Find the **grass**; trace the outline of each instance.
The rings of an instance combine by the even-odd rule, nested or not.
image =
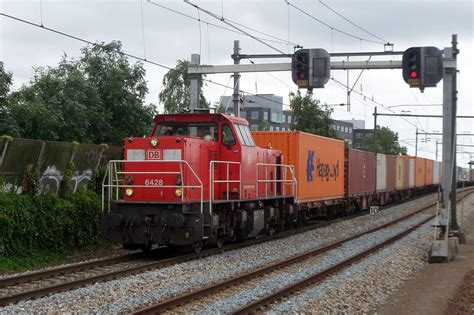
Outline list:
[[[24,255],[15,255],[7,257],[0,257],[0,271],[22,271],[47,265],[61,263],[71,259],[74,256],[79,256],[118,247],[117,244],[104,240],[100,240],[96,243],[78,251],[69,252],[65,251],[61,252],[49,250],[39,250],[31,251]]]
[[[30,269],[39,266],[47,264],[60,262],[66,259],[68,255],[64,251],[63,253],[53,252],[46,250],[34,250],[36,251],[31,251],[26,255],[22,255],[7,257],[0,257],[0,271],[18,271]]]

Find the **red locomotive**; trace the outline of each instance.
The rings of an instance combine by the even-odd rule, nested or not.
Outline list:
[[[205,243],[214,243],[221,246],[225,240],[252,237],[264,231],[269,233],[291,221],[296,180],[292,174],[293,168],[284,164],[281,151],[261,148],[256,146],[245,119],[219,114],[176,114],[156,116],[154,127],[148,137],[125,139],[125,161],[110,161],[103,187],[103,202],[108,204],[108,210],[103,219],[105,234],[111,240],[123,243],[125,248],[136,248],[149,249],[153,244],[181,246],[191,246],[197,251]],[[285,189],[286,185],[294,190]]]

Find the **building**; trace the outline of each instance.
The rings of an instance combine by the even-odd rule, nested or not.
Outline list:
[[[243,107],[240,112],[240,117],[247,119],[249,122],[251,130],[260,130],[268,128],[267,130],[274,131],[286,131],[291,129],[292,115],[292,110],[283,110],[283,97],[272,94],[259,94],[255,95],[246,95],[244,99]],[[366,123],[363,121],[348,121],[333,120],[332,126],[339,136],[351,145],[353,141],[353,131],[354,127],[353,122]],[[233,109],[232,96],[221,96],[221,101],[227,108],[226,113],[231,114],[233,113]]]
[[[374,130],[372,129],[354,129],[353,134],[353,139],[352,144],[353,142],[353,148],[358,149],[362,149],[364,144],[364,138],[367,136],[372,137],[373,135]]]
[[[337,120],[333,120],[332,127],[335,130],[339,137],[343,138],[349,145],[352,145],[353,141],[353,132],[354,128],[352,122],[350,121]]]
[[[292,112],[289,110],[283,110],[283,97],[272,94],[259,94],[255,95],[246,95],[244,99],[243,107],[240,112],[240,117],[245,118],[249,121],[251,131],[252,130],[260,130],[264,127],[272,131],[283,131],[290,130]],[[229,103],[227,113],[232,115],[233,111],[232,96],[224,96],[220,99],[222,103],[227,106]],[[263,123],[264,120],[268,123]]]
[[[353,129],[365,129],[365,121],[363,120],[357,120],[353,119],[351,120],[340,120],[343,122],[347,122],[352,124],[353,125]]]

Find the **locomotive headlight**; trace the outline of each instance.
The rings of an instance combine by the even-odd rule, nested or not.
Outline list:
[[[153,147],[155,147],[159,144],[159,140],[155,138],[152,138],[150,141],[150,145]]]
[[[179,186],[183,185],[182,184],[182,181],[181,176],[178,175],[175,179],[175,184]]]
[[[132,188],[127,188],[125,191],[125,193],[127,197],[131,197],[132,196],[134,191],[133,190]]]
[[[182,190],[180,188],[176,188],[175,191],[175,196],[177,197],[181,197],[182,195]]]
[[[129,175],[129,177],[128,175],[125,179],[125,183],[128,185],[132,185],[134,181],[133,177]]]

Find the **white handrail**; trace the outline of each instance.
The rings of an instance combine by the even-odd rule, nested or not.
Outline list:
[[[239,183],[239,199],[240,201],[242,184],[241,181],[242,177],[241,168],[241,163],[234,161],[225,161],[211,160],[209,166],[209,213],[212,219],[213,212],[212,211],[212,203],[215,197],[214,194],[214,189],[215,183],[226,183],[226,188],[227,188],[226,192],[227,198],[226,200],[230,200],[229,197],[230,183]],[[226,164],[226,180],[214,180],[214,164]],[[239,180],[229,180],[230,175],[229,166],[232,165],[239,165]]]
[[[180,187],[182,192],[181,197],[181,201],[184,202],[184,189],[192,188],[196,188],[200,189],[200,212],[203,216],[203,183],[202,181],[188,162],[183,160],[110,160],[102,183],[102,211],[105,207],[105,188],[108,188],[108,212],[110,212],[110,204],[113,199],[112,193],[115,187],[115,200],[119,200],[119,188],[123,188],[127,187],[134,188],[173,188]],[[165,175],[176,174],[180,175],[181,181],[181,185],[162,185],[158,186],[142,185],[129,185],[123,184],[123,179],[119,179],[118,175],[125,175],[127,174],[150,174],[154,175],[158,174]],[[142,171],[138,172],[134,171],[117,171],[117,164],[121,164],[124,163],[178,163],[180,168],[180,172],[158,171],[154,171],[146,172]],[[193,177],[198,181],[199,185],[184,185],[183,174],[183,165],[190,169]],[[108,184],[106,184],[106,179],[108,179]]]
[[[274,183],[274,196],[277,197],[276,190],[276,184],[280,182],[285,183],[291,183],[292,187],[292,194],[296,199],[297,185],[297,181],[295,176],[294,167],[293,165],[282,164],[264,163],[257,163],[257,191],[256,189],[258,199],[259,195],[259,183],[265,183],[265,198],[268,198],[268,183]],[[283,168],[283,175],[284,179],[277,179],[275,174],[275,179],[268,179],[268,167],[274,167],[275,173],[276,175],[277,166]],[[265,179],[259,179],[259,170],[260,166],[265,166]],[[291,174],[292,179],[286,179],[288,170]],[[284,192],[283,190],[281,193],[282,196],[286,196],[286,188]]]

